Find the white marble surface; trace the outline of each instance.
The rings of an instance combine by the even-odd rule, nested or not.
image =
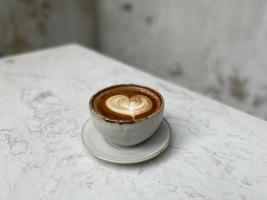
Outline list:
[[[49,199],[65,200],[72,199],[161,199],[230,200],[262,200],[267,198],[267,123],[264,121],[191,92],[187,90],[158,79],[152,76],[128,67],[123,64],[76,45],[71,45],[3,59],[0,62],[0,189],[0,200],[40,199],[44,200]],[[127,166],[115,165],[100,161],[86,153],[81,144],[80,137],[81,126],[88,117],[88,98],[99,89],[111,84],[130,82],[148,85],[157,89],[162,93],[166,101],[166,109],[165,116],[168,120],[173,130],[173,140],[169,149],[157,158],[142,164]]]

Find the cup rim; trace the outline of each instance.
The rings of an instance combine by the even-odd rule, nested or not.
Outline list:
[[[156,90],[147,86],[140,85],[136,84],[128,83],[130,84],[115,84],[104,88],[92,95],[89,101],[89,108],[91,112],[91,113],[104,120],[107,122],[115,123],[126,124],[140,122],[153,117],[162,111],[164,107],[165,103],[163,96]],[[134,86],[144,88],[152,91],[158,95],[161,101],[161,105],[159,109],[155,112],[147,116],[140,119],[128,120],[119,120],[111,119],[95,111],[92,104],[96,96],[105,91],[112,88],[119,87],[121,86]]]

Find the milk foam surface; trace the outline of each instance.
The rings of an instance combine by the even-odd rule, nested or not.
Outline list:
[[[105,103],[108,109],[109,108],[111,110],[120,114],[129,115],[133,117],[134,118],[135,116],[147,111],[151,109],[152,107],[152,101],[147,97],[143,95],[135,95],[131,97],[130,98],[124,95],[115,95],[108,98]]]

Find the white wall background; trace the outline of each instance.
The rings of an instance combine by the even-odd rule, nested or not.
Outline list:
[[[93,47],[95,43],[95,31],[94,6],[92,0],[44,0],[0,0],[0,54],[4,55],[14,53],[25,51],[72,42],[79,42]]]
[[[98,24],[101,41],[100,46],[103,52],[125,62],[187,87],[263,118],[267,119],[267,0],[168,0],[164,1],[158,0],[137,0],[133,1],[127,0],[100,0],[98,7]]]

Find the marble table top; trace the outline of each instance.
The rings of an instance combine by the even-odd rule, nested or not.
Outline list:
[[[146,199],[161,200],[165,199],[202,200],[262,200],[267,199],[267,123],[264,121],[157,78],[77,45],[66,46],[0,59],[0,200],[22,200],[51,199],[64,200],[73,199],[77,200],[92,199]],[[166,100],[165,116],[169,122],[173,131],[173,139],[170,147],[158,157],[145,163],[125,166],[112,164],[99,160],[88,154],[81,145],[80,134],[82,125],[89,116],[88,109],[88,100],[93,93],[106,86],[117,83],[130,83],[149,85],[157,89],[162,93]]]

